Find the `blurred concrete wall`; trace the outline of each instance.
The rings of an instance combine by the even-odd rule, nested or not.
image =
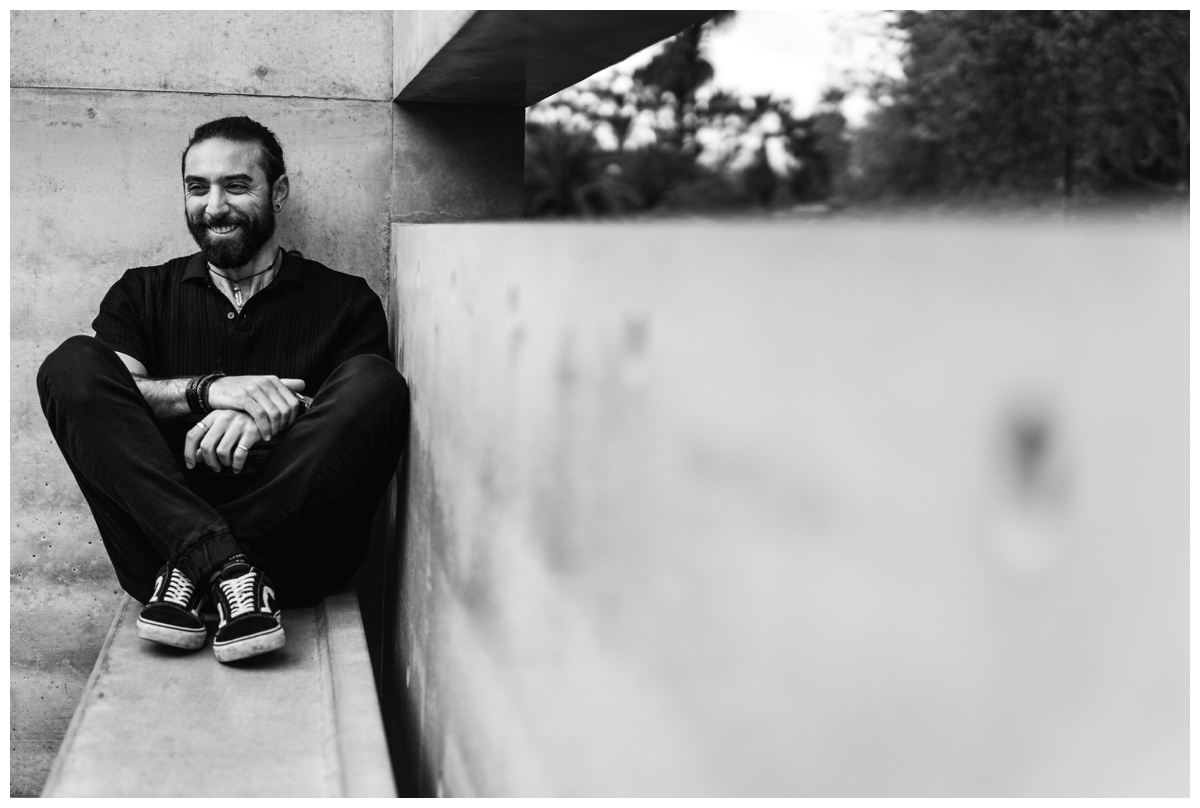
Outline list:
[[[961,224],[478,224],[393,226],[394,296],[414,410],[396,632],[384,679],[405,694],[424,792],[452,795],[1035,795],[1180,796],[1188,794],[1188,261],[1186,225],[1107,221],[1063,226]]]
[[[178,161],[192,128],[216,117],[247,113],[275,131],[284,147],[294,191],[282,226],[283,244],[336,268],[366,277],[386,300],[391,182],[392,12],[87,12],[11,12],[10,21],[11,311],[10,794],[38,794],[119,600],[118,588],[85,503],[49,434],[37,402],[34,378],[42,357],[69,335],[88,332],[102,295],[127,267],[158,263],[196,250],[184,225]]]

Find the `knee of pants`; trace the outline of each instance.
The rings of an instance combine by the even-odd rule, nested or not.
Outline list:
[[[341,364],[332,373],[326,383],[334,382],[342,389],[351,390],[354,399],[364,403],[370,401],[395,402],[394,406],[402,413],[407,413],[409,394],[407,382],[402,375],[390,361],[374,354],[354,356]]]
[[[59,404],[86,403],[94,396],[94,379],[97,372],[111,372],[114,368],[115,353],[101,341],[93,337],[82,335],[77,335],[69,338],[47,356],[39,368],[36,381],[40,399],[44,409],[51,395]]]

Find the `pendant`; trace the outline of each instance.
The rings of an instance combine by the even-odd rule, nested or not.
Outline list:
[[[235,306],[240,310],[243,306],[243,302],[240,285],[235,283],[233,286]]]

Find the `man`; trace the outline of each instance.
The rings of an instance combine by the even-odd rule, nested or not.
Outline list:
[[[93,323],[95,337],[73,336],[48,356],[38,374],[39,395],[52,432],[93,513],[121,587],[144,604],[138,622],[139,637],[189,650],[203,646],[208,632],[200,612],[211,597],[219,617],[212,645],[217,659],[225,663],[278,649],[285,642],[279,606],[306,605],[344,587],[365,556],[372,516],[401,455],[407,431],[408,390],[392,361],[382,303],[364,281],[280,248],[274,218],[288,203],[290,187],[281,147],[269,129],[246,117],[215,120],[196,128],[181,159],[186,222],[201,252],[156,266],[129,270],[109,290]]]

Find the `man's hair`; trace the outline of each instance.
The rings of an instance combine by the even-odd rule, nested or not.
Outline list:
[[[273,187],[276,180],[286,172],[282,149],[277,138],[268,128],[246,116],[238,116],[219,119],[201,125],[194,130],[181,158],[181,174],[185,172],[186,158],[192,146],[203,141],[213,139],[226,139],[234,142],[257,143],[261,148],[261,166],[266,176],[268,187]]]

